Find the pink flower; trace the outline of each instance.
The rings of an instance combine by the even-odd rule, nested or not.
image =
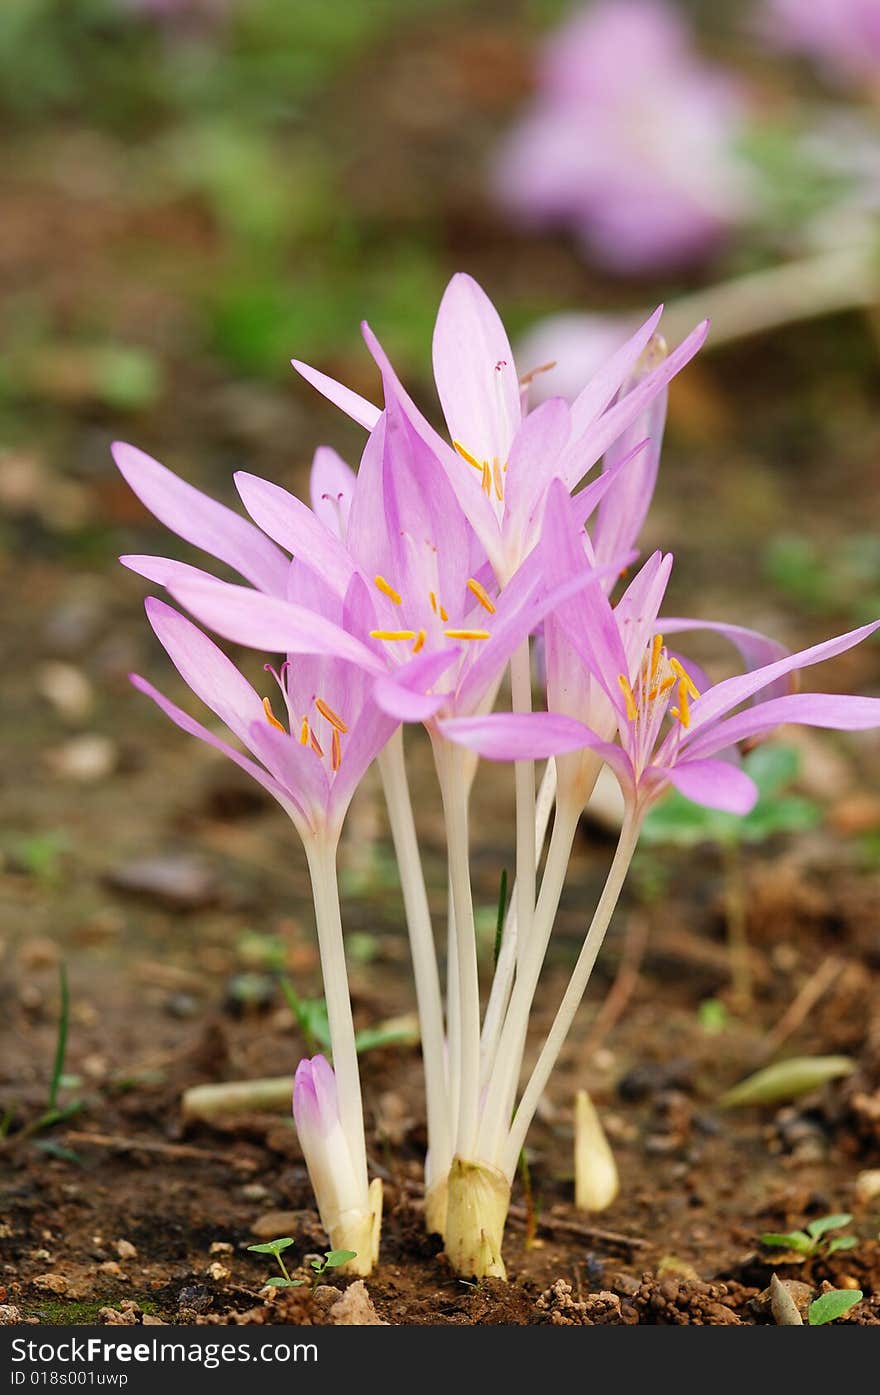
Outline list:
[[[367,1186],[365,1174],[352,1157],[348,1139],[341,1120],[336,1077],[327,1059],[321,1054],[301,1060],[295,1074],[293,1089],[293,1114],[301,1147],[317,1202],[322,1223],[333,1248],[353,1246],[360,1263],[352,1266],[356,1272],[369,1273],[369,1261],[375,1261],[378,1242],[379,1209],[381,1205],[381,1184],[371,1189]]]
[[[503,205],[527,225],[570,227],[596,259],[615,272],[626,274],[687,265],[712,253],[725,233],[747,215],[751,201],[748,176],[735,151],[746,115],[745,95],[732,75],[703,62],[695,52],[683,18],[666,0],[604,0],[580,10],[548,41],[539,64],[536,93],[531,109],[501,151],[494,180]]]
[[[696,627],[697,622],[657,620],[673,559],[658,554],[650,558],[613,611],[598,584],[590,584],[581,603],[565,602],[553,615],[564,642],[558,652],[547,642],[548,712],[527,714],[494,714],[441,722],[442,733],[491,759],[508,760],[592,751],[607,762],[620,783],[627,805],[637,819],[670,784],[694,802],[734,813],[748,813],[758,794],[753,782],[739,766],[735,747],[788,722],[848,731],[880,727],[880,698],[785,692],[782,681],[796,671],[846,651],[880,629],[880,620],[795,654],[774,654],[773,642],[739,627],[709,626],[729,636],[755,666],[749,672],[709,686],[700,672],[667,649],[662,631],[673,633]],[[592,569],[567,499],[559,488],[548,505],[543,551],[551,585],[556,575]],[[741,711],[735,710],[760,694],[764,698]]]
[[[880,74],[880,2],[876,0],[765,0],[762,30],[778,48],[804,53],[825,68],[831,75],[845,82],[875,82]]]

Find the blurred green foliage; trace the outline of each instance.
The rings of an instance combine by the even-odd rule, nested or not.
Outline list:
[[[880,612],[880,533],[854,535],[848,539],[845,548],[823,549],[817,543],[802,535],[786,533],[772,539],[765,556],[765,568],[768,578],[799,605],[816,614],[838,613],[847,616],[855,624],[871,623]]]
[[[641,837],[647,845],[669,845],[687,848],[706,842],[727,845],[744,842],[761,843],[776,834],[799,832],[816,826],[820,820],[820,810],[811,800],[785,791],[798,774],[799,760],[797,752],[782,745],[761,745],[744,758],[743,767],[758,787],[759,797],[752,811],[743,817],[705,808],[686,799],[674,790],[646,816]]]

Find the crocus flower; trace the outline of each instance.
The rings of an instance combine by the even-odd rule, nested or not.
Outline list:
[[[591,377],[569,407],[560,398],[545,402],[529,413],[507,334],[492,303],[472,278],[460,272],[451,279],[440,305],[433,338],[434,376],[448,431],[448,440],[435,431],[407,394],[373,332],[364,325],[365,340],[381,371],[386,410],[395,402],[448,480],[501,585],[506,585],[538,540],[546,490],[557,476],[573,491],[610,446],[641,417],[651,402],[700,348],[709,326],[702,324],[623,396],[618,396],[654,335],[661,313],[658,309]],[[381,413],[377,406],[309,366],[294,360],[294,365],[309,382],[370,432],[377,426]],[[581,508],[586,519],[612,481],[595,481],[582,492]]]
[[[340,1116],[336,1079],[332,1067],[321,1054],[301,1060],[295,1073],[293,1089],[293,1113],[299,1139],[317,1202],[321,1219],[332,1249],[352,1249],[357,1257],[346,1264],[345,1272],[367,1274],[377,1259],[381,1217],[381,1182],[377,1179],[366,1189],[364,1172],[352,1157]]]
[[[695,51],[683,16],[665,0],[604,0],[576,11],[548,41],[539,62],[535,97],[531,109],[501,152],[494,178],[499,197],[507,209],[527,225],[571,227],[594,258],[613,271],[626,274],[687,265],[715,250],[725,233],[748,213],[751,201],[748,176],[735,151],[746,117],[745,93],[731,74],[705,63]]]
[[[621,785],[628,808],[638,819],[670,784],[692,801],[734,813],[747,814],[758,795],[755,785],[730,755],[740,741],[756,739],[786,721],[850,731],[880,726],[880,699],[803,693],[780,694],[780,679],[851,648],[880,628],[880,620],[794,654],[788,654],[701,690],[695,680],[695,669],[667,649],[657,619],[672,561],[658,557],[645,566],[636,606],[624,598],[614,611],[596,583],[587,592],[589,624],[569,602],[555,612],[568,640],[565,710],[530,714],[498,714],[442,723],[445,734],[492,759],[511,759],[527,751],[537,758],[589,749],[607,762]],[[582,550],[558,500],[551,519],[559,522],[545,553],[548,566],[578,567]],[[596,709],[612,713],[617,740],[596,719]],[[742,704],[768,691],[771,696],[732,716]],[[694,621],[678,621],[673,631],[694,626]]]
[[[764,0],[762,30],[765,36],[780,49],[802,53],[813,59],[838,81],[875,84],[880,73],[880,4],[875,0]]]

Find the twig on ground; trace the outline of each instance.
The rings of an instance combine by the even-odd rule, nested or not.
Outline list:
[[[844,960],[836,956],[828,956],[807,980],[781,1018],[759,1044],[758,1053],[762,1059],[771,1057],[788,1038],[794,1034],[821,998],[832,986],[843,967]]]
[[[639,973],[647,942],[649,926],[647,917],[634,912],[629,918],[622,956],[615,979],[593,1024],[579,1052],[582,1059],[588,1060],[594,1056],[622,1014],[638,982]]]
[[[100,1147],[121,1152],[139,1152],[156,1155],[171,1160],[213,1162],[220,1162],[237,1170],[254,1171],[258,1165],[254,1159],[240,1155],[209,1151],[192,1145],[168,1143],[162,1141],[80,1131],[70,1131],[65,1136],[65,1144]]]

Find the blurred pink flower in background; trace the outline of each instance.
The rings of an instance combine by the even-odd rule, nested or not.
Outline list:
[[[762,28],[768,39],[777,47],[807,54],[840,80],[875,81],[880,77],[880,0],[765,0]]]
[[[494,182],[502,203],[527,226],[571,226],[595,258],[614,271],[628,274],[687,264],[712,252],[729,228],[747,216],[752,200],[749,176],[735,149],[748,111],[744,92],[732,75],[698,57],[683,17],[665,0],[604,0],[579,10],[547,41],[538,63],[537,90],[531,109],[509,138],[496,165]]]

